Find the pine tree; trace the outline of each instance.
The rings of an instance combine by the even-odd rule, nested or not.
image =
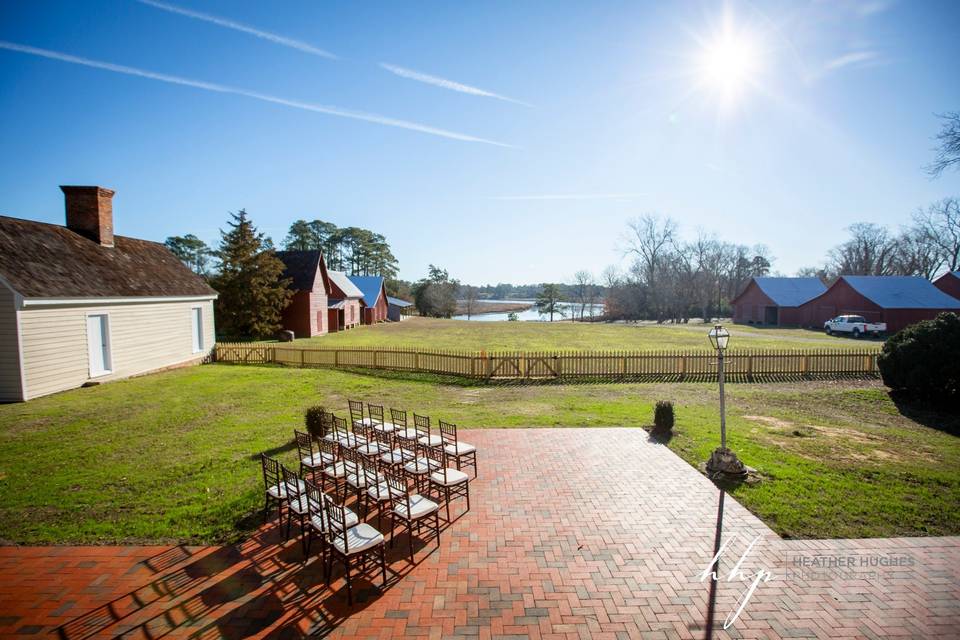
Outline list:
[[[236,338],[272,338],[281,327],[281,314],[293,295],[288,288],[289,279],[280,279],[285,265],[275,255],[271,242],[253,226],[245,210],[241,209],[238,214],[231,213],[232,221],[227,221],[230,229],[226,231],[221,230],[221,244],[216,254],[220,261],[220,269],[212,284],[219,293],[216,308],[217,313],[216,320],[218,330],[225,335]]]

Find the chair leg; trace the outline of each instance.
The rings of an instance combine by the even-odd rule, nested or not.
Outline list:
[[[264,522],[265,524],[268,520],[269,511],[270,503],[269,495],[267,495],[265,499],[264,516]]]
[[[348,605],[352,606],[352,590],[351,579],[350,560],[349,556],[344,556],[345,571],[345,575],[348,597]]]
[[[290,536],[290,532],[292,517],[292,513],[288,513],[287,520],[286,531],[285,536],[285,540],[288,540]]]
[[[412,522],[408,522],[409,542],[410,562],[412,566],[414,563],[413,532]]]
[[[434,526],[437,543],[438,549],[440,546],[440,535],[439,520],[439,516],[438,512],[434,512]]]
[[[301,540],[301,545],[304,555],[304,561],[306,561],[308,550],[307,535],[308,531],[305,526],[304,519],[304,515],[300,514],[299,517],[300,534]]]
[[[387,580],[386,574],[385,553],[384,545],[381,542],[380,547],[380,564],[382,576],[382,589],[385,589]]]
[[[450,520],[450,487],[444,487],[444,494],[446,507],[447,521],[449,524]]]
[[[304,558],[304,562],[306,562],[309,556],[309,553],[312,541],[312,533],[313,529],[311,526],[306,532],[304,536],[306,538],[305,547]]]
[[[471,510],[470,509],[470,499],[469,486],[469,482],[466,482],[466,491],[467,511]]]

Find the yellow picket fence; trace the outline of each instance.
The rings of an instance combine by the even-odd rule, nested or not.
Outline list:
[[[505,352],[450,351],[368,347],[323,348],[303,348],[277,344],[217,343],[214,358],[218,362],[246,364],[276,364],[299,367],[363,368],[426,373],[495,380],[603,379],[613,381],[650,379],[703,380],[716,379],[717,355],[710,351],[607,351]],[[730,381],[796,378],[836,378],[877,376],[877,351],[817,350],[807,351],[744,350],[728,352],[725,356],[725,372]]]

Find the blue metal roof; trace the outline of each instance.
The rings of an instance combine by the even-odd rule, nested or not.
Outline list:
[[[783,307],[797,307],[825,292],[828,288],[816,277],[755,277],[754,280],[763,292],[776,304]]]
[[[941,291],[925,278],[914,276],[841,276],[853,289],[879,306],[890,309],[960,309],[960,300],[955,299]]]
[[[362,298],[367,307],[371,307],[375,305],[384,283],[384,278],[379,276],[354,276],[350,275],[349,279],[363,294]]]
[[[389,305],[401,307],[408,307],[413,305],[413,302],[406,301],[401,299],[388,296],[387,299]]]

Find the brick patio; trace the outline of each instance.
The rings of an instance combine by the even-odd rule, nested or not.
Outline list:
[[[714,637],[956,637],[960,619],[960,538],[803,541],[783,541],[728,495],[723,498],[722,541],[731,541],[720,563],[721,581],[711,599],[711,582],[699,580],[714,554],[720,494],[709,481],[663,446],[649,443],[643,431],[627,429],[515,429],[463,432],[463,439],[479,446],[480,478],[471,484],[472,510],[443,531],[441,548],[418,545],[415,567],[409,566],[405,536],[389,554],[391,578],[384,594],[364,579],[354,581],[358,603],[348,609],[342,578],[326,589],[318,559],[304,565],[298,541],[283,544],[273,521],[241,545],[226,547],[0,547],[0,637],[55,634],[62,638],[114,637],[281,638],[313,634],[358,638],[420,637],[439,638],[561,638],[704,637],[712,611]],[[740,567],[744,575],[767,570],[774,578],[759,585],[737,621],[725,632],[722,623],[752,579],[725,579],[752,540],[760,537]],[[857,575],[815,575],[817,555],[852,559],[852,565],[830,569]],[[870,566],[882,558],[907,563],[902,566]]]

